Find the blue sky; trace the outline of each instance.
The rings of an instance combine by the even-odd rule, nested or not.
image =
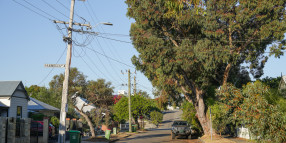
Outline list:
[[[55,68],[53,69],[44,67],[44,64],[55,64],[58,60],[58,64],[64,64],[66,56],[66,45],[61,38],[67,33],[63,24],[55,24],[50,20],[55,20],[68,21],[70,4],[70,0],[0,0],[0,14],[1,20],[0,35],[1,39],[0,46],[0,63],[1,67],[0,74],[0,80],[22,80],[25,86],[36,85],[47,86],[54,75],[65,72],[63,68]],[[127,75],[121,74],[121,70],[125,72],[128,68],[133,72],[135,71],[131,62],[131,57],[138,54],[130,42],[129,33],[130,26],[133,20],[126,17],[127,7],[123,0],[88,0],[85,2],[76,0],[75,9],[75,22],[83,23],[88,21],[92,25],[96,25],[101,22],[111,22],[114,26],[99,25],[92,30],[101,33],[97,36],[89,36],[80,34],[73,32],[73,39],[80,44],[74,46],[71,66],[76,67],[87,76],[87,80],[95,80],[98,78],[103,78],[112,83],[115,88],[115,94],[119,90],[127,90],[127,86],[120,85],[127,83]],[[275,77],[280,76],[282,71],[285,75],[286,71],[285,65],[286,61],[286,57],[284,55],[279,59],[270,58],[265,68],[264,76]],[[153,98],[152,91],[152,85],[142,73],[137,72],[137,88],[148,92]],[[80,46],[83,42],[86,46],[84,47]],[[74,28],[78,29],[80,28],[74,25]],[[24,4],[27,8],[23,7]]]

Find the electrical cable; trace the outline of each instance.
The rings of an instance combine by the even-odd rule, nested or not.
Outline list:
[[[54,69],[54,67],[52,67],[52,68],[49,72],[38,84],[39,85],[41,85],[48,77],[52,72]],[[67,47],[66,47],[62,53],[60,57],[57,61],[56,64],[58,64],[58,63],[66,51]]]
[[[44,0],[42,0],[43,2],[56,11],[65,17],[69,19],[70,18],[55,8],[47,2]]]
[[[80,57],[83,61],[94,74],[99,78],[100,77],[89,65],[82,57]],[[76,49],[75,52],[77,52]]]
[[[101,50],[102,50],[103,54],[106,55],[98,39],[96,38],[97,41]],[[116,68],[115,70],[111,63],[109,59],[107,58],[105,59],[107,59],[109,63],[111,68],[115,71],[117,71]],[[124,82],[120,77],[120,75],[118,76],[118,73],[116,73],[119,78],[120,80]]]
[[[56,0],[57,2],[67,10],[69,11],[71,10],[62,3],[58,0]],[[82,19],[85,19],[83,18],[77,14],[77,13],[74,9],[74,14],[78,17]]]
[[[55,17],[44,11],[37,7],[25,0],[22,0],[25,2],[30,5],[36,9],[38,9],[40,11],[53,18],[58,20],[60,20]]]
[[[135,67],[122,62],[112,58],[101,53],[91,48],[87,47],[84,47],[94,52],[99,54],[100,55],[108,58],[114,61],[119,63],[128,67],[136,69],[135,68]]]
[[[52,21],[51,19],[44,15],[39,13],[24,5],[20,3],[15,0],[11,0],[14,2],[18,4],[31,11],[42,17],[44,17],[44,18],[49,20]]]
[[[109,69],[108,71],[106,67],[105,65],[104,65],[100,58],[97,54],[98,53],[95,53],[99,61],[104,68],[106,72],[108,72],[108,73],[113,80],[115,79],[112,75],[112,74],[109,73]],[[94,48],[91,44],[92,49],[94,49]],[[118,80],[114,80],[116,81]],[[115,71],[115,70],[114,69],[114,71]]]
[[[114,54],[114,53],[113,51],[114,49],[115,53],[119,53],[118,52],[116,48],[115,49],[111,42],[107,42],[104,38],[103,41],[104,41],[106,45],[110,45],[112,47],[113,47],[113,50],[110,49],[112,48],[108,48],[110,47],[108,46],[107,47],[108,49],[112,55],[113,57],[117,57],[118,58],[122,61],[123,61],[120,55],[119,54]],[[92,14],[93,12],[93,17],[92,15],[89,10],[89,9],[84,2],[84,5],[88,13],[92,19],[93,22],[96,23],[95,18],[94,20],[94,16],[99,22],[99,20],[96,15],[92,7],[91,8],[91,3],[90,5],[89,1],[87,1],[89,7],[90,7]],[[100,24],[99,26],[102,30],[103,32],[104,30]],[[116,63],[113,67],[112,65],[112,69],[114,67],[117,67]],[[98,27],[95,28],[99,31]],[[122,80],[119,75],[118,77]]]
[[[102,38],[115,41],[125,43],[131,44],[130,43],[132,44],[132,42],[124,41],[116,39],[105,37],[97,35],[99,36],[96,36]]]

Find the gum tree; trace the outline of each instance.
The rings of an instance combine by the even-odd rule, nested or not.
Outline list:
[[[285,27],[285,0],[278,0],[274,1],[262,0],[253,1],[245,0],[230,0],[226,1],[216,0],[199,1],[177,0],[125,0],[128,7],[127,16],[136,20],[131,26],[130,33],[134,47],[139,52],[139,56],[133,56],[132,61],[136,68],[145,74],[155,87],[156,86],[170,93],[178,92],[183,94],[187,100],[195,106],[196,114],[205,134],[210,134],[209,121],[206,115],[207,108],[204,100],[209,96],[205,91],[211,86],[215,86],[226,85],[227,81],[232,81],[230,77],[235,77],[243,72],[242,64],[248,64],[251,74],[255,77],[260,77],[263,73],[263,68],[267,58],[264,52],[269,51],[277,57],[283,54],[283,50]]]

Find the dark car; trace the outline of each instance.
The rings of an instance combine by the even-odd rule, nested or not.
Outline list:
[[[186,121],[182,121],[178,120],[180,121],[174,121],[172,125],[171,134],[172,139],[175,139],[176,136],[184,136],[188,138],[189,139],[191,139],[191,127]]]

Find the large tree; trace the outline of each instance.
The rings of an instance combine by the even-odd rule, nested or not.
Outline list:
[[[160,0],[126,0],[128,7],[127,17],[128,16],[136,21],[131,26],[130,34],[133,44],[139,53],[138,57],[133,57],[132,61],[136,66],[136,68],[145,74],[154,86],[160,87],[164,90],[170,92],[178,92],[184,94],[185,98],[195,106],[198,118],[205,134],[210,134],[210,123],[206,115],[207,108],[205,104],[205,99],[209,96],[206,92],[210,86],[215,86],[226,85],[227,81],[232,81],[230,77],[236,77],[236,75],[243,75],[244,70],[240,70],[245,63],[249,66],[251,74],[255,77],[260,77],[263,73],[263,67],[268,58],[265,56],[266,48],[270,45],[269,51],[277,57],[283,54],[284,35],[286,30],[285,15],[285,0],[274,0],[276,1],[262,0],[253,1],[245,0],[203,0],[199,1],[177,0]],[[175,10],[170,7],[174,3],[178,5]]]

